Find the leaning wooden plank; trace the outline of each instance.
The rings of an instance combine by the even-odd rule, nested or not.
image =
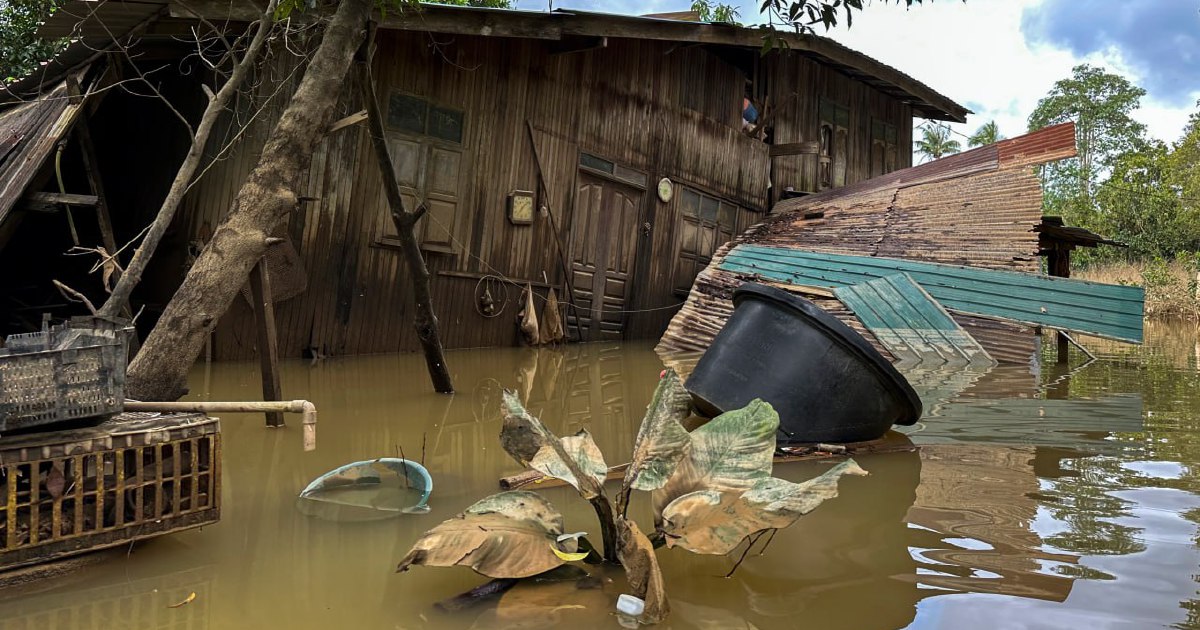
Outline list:
[[[1133,343],[1141,343],[1144,291],[1141,287],[1111,285],[1031,274],[889,258],[836,254],[778,247],[739,245],[720,263],[719,268],[746,277],[759,277],[767,280],[835,289],[905,272],[946,309],[1088,334]]]

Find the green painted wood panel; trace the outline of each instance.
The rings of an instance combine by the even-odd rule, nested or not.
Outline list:
[[[945,308],[984,316],[988,316],[1137,343],[1141,343],[1144,293],[1140,287],[1111,285],[1031,274],[888,258],[856,256],[744,244],[733,249],[719,267],[730,272],[758,275],[781,282],[835,289],[905,272]]]
[[[836,288],[835,294],[895,357],[898,367],[905,368],[918,366],[979,364],[988,365],[995,363],[979,343],[957,324],[945,310],[907,274],[894,274],[865,282]]]

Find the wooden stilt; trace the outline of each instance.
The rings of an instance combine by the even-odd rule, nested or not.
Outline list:
[[[263,401],[277,401],[282,400],[281,386],[278,365],[277,336],[269,274],[264,259],[260,260],[250,274],[250,286],[256,315],[257,345],[263,384]],[[283,414],[277,411],[269,411],[265,413],[267,426],[279,427],[284,425]]]
[[[1050,251],[1048,261],[1048,271],[1051,276],[1066,278],[1070,278],[1070,252],[1074,245],[1055,243],[1054,249]],[[1069,340],[1065,333],[1057,331],[1057,364],[1067,364],[1069,359]]]

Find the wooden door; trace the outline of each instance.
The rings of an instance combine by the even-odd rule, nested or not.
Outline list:
[[[572,284],[575,306],[568,315],[569,330],[574,332],[577,320],[582,342],[621,338],[625,323],[630,276],[633,270],[638,236],[638,218],[642,192],[634,187],[580,172],[571,235],[572,269]]]

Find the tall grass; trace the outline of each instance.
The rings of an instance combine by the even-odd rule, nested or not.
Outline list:
[[[1155,319],[1182,319],[1200,322],[1200,255],[1168,261],[1158,259],[1149,261],[1127,262],[1110,262],[1094,264],[1078,271],[1072,276],[1081,279],[1105,283],[1142,286],[1145,290],[1145,317]]]

